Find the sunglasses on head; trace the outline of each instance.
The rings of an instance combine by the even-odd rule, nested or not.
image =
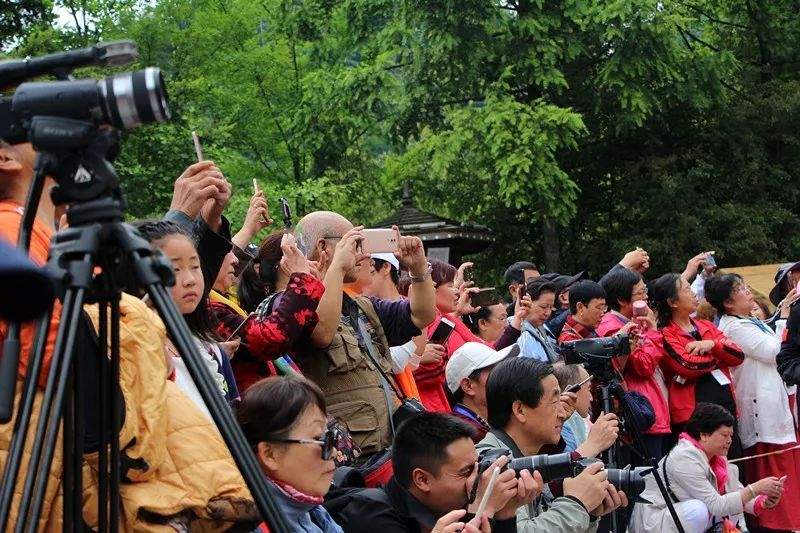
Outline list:
[[[269,439],[273,442],[291,444],[312,444],[321,446],[321,456],[323,460],[327,460],[331,459],[336,443],[336,434],[334,429],[328,428],[322,436],[322,440],[312,439],[292,439],[288,438],[280,439]]]

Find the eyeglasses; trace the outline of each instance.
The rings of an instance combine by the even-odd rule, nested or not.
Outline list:
[[[336,435],[334,429],[329,429],[322,435],[322,440],[312,439],[292,439],[288,438],[280,439],[270,439],[271,442],[291,444],[312,444],[321,446],[321,456],[323,460],[327,460],[331,459],[336,443]]]

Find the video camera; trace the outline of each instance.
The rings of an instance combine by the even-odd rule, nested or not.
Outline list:
[[[479,459],[479,475],[491,466],[495,460],[504,455],[508,456],[509,460],[505,468],[510,468],[518,473],[522,470],[538,471],[542,477],[543,481],[547,483],[577,476],[588,466],[601,460],[594,458],[582,458],[578,460],[573,460],[570,453],[565,453],[550,455],[538,455],[512,459],[510,451],[501,449],[491,449],[483,452]],[[635,501],[649,503],[640,497],[645,488],[645,476],[650,473],[652,469],[648,467],[627,468],[622,469],[606,468],[608,480],[616,489],[624,492],[631,502]]]
[[[44,75],[54,75],[62,81],[20,83],[12,97],[0,97],[0,137],[12,144],[21,143],[30,140],[37,149],[70,149],[84,146],[94,127],[105,125],[128,130],[144,123],[165,122],[170,118],[164,81],[159,69],[152,67],[134,72],[123,73],[97,80],[72,80],[69,72],[76,68],[93,65],[117,66],[130,63],[138,57],[136,46],[131,40],[97,44],[92,47],[28,59],[0,61],[0,89],[6,90],[25,80]],[[82,120],[90,123],[88,128]]]
[[[612,369],[611,360],[615,357],[631,354],[629,335],[620,334],[611,337],[593,338],[566,342],[561,345],[561,353],[566,364],[583,364],[590,374],[603,381],[611,380]]]

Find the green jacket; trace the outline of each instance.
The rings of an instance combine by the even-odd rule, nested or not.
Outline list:
[[[597,529],[599,521],[590,522],[590,516],[581,504],[570,498],[560,497],[555,499],[547,510],[543,511],[541,503],[541,498],[530,504],[517,508],[517,533],[594,533]],[[509,448],[490,431],[476,447],[479,453],[488,449],[498,449],[509,450]]]

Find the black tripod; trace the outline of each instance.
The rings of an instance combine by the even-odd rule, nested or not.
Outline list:
[[[658,469],[658,463],[650,454],[641,436],[641,430],[629,404],[624,394],[625,392],[615,374],[616,372],[608,359],[607,368],[595,369],[593,375],[600,380],[601,384],[599,388],[603,412],[608,413],[615,412],[613,401],[615,398],[622,409],[623,416],[621,418],[628,432],[633,438],[634,442],[632,448],[634,452],[644,458],[652,469],[653,476],[679,532],[685,533],[685,531]],[[607,467],[618,468],[616,463],[619,456],[619,440],[603,453],[603,460]],[[611,515],[612,532],[620,533],[618,511],[614,511]]]
[[[55,235],[48,264],[62,284],[62,312],[24,483],[15,533],[36,532],[60,427],[63,420],[63,531],[83,531],[82,470],[87,416],[98,416],[98,514],[100,531],[117,531],[120,517],[120,455],[118,433],[121,426],[124,402],[118,385],[120,357],[120,300],[123,289],[135,293],[143,288],[154,304],[252,494],[261,516],[273,531],[290,532],[284,516],[272,498],[272,491],[254,456],[200,356],[187,327],[165,286],[174,283],[171,265],[128,225],[123,223],[124,206],[116,175],[105,155],[117,146],[117,134],[80,121],[49,117],[35,117],[29,134],[38,151],[34,180],[28,195],[19,245],[27,250],[45,175],[55,176],[59,188],[54,193],[55,204],[71,204],[67,214],[70,228]],[[0,490],[0,532],[6,529],[33,407],[53,310],[39,320]],[[91,329],[83,311],[84,302],[99,305],[97,383],[85,383],[80,367],[87,357],[75,358],[82,328]],[[11,324],[0,371],[0,384],[12,383],[0,390],[0,413],[12,413],[19,352],[19,325]],[[81,393],[96,386],[97,412],[89,414]],[[57,130],[73,136],[54,139],[52,132]],[[71,143],[69,151],[63,151],[64,139]],[[37,144],[35,139],[47,137],[50,142]],[[37,136],[37,130],[51,135]],[[75,146],[78,136],[83,141]]]

